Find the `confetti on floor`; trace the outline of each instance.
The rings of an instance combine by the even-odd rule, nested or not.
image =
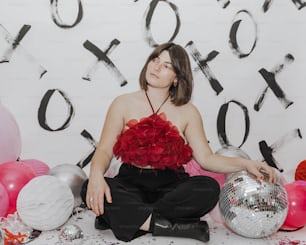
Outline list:
[[[213,245],[228,245],[232,244],[239,245],[306,245],[306,226],[299,230],[290,232],[280,231],[266,238],[258,239],[251,239],[240,236],[232,232],[222,224],[214,222],[208,214],[207,216],[203,217],[209,223],[210,229],[210,241],[206,244]],[[101,231],[94,228],[94,222],[95,216],[91,211],[87,210],[72,216],[62,227],[64,227],[70,224],[75,224],[79,226],[83,232],[84,237],[79,245],[122,245],[127,243],[116,239],[110,230]],[[201,245],[203,242],[191,239],[167,237],[152,237],[150,233],[136,239],[129,243],[135,245]],[[28,243],[28,245],[50,245],[71,244],[75,245],[73,242],[63,243],[59,237],[61,227],[55,230],[42,232],[39,237]]]

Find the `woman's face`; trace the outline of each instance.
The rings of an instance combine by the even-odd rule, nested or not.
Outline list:
[[[162,53],[157,57],[153,59],[148,63],[146,73],[146,79],[148,84],[152,87],[156,87],[163,88],[170,87],[176,79],[176,75],[173,68],[169,54],[169,52],[165,50],[165,51],[160,52]]]

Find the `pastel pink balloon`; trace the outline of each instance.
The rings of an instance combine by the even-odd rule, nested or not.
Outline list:
[[[7,192],[9,200],[9,205],[7,214],[11,214],[15,212],[16,210],[16,201],[19,193],[23,186],[28,183],[31,179],[35,177],[35,175],[31,168],[17,161],[12,161],[14,162],[8,162],[0,164],[0,180]]]
[[[43,175],[48,174],[49,170],[50,172],[50,167],[45,163],[39,160],[33,159],[28,159],[20,161],[25,165],[31,168],[35,174],[35,176],[39,176]]]
[[[288,198],[288,212],[285,220],[281,229],[293,230],[302,227],[306,225],[306,186],[293,182],[294,183],[289,183],[285,185],[284,186],[286,190]]]
[[[222,187],[225,181],[226,176],[223,174],[207,171],[201,168],[198,163],[194,160],[193,159],[187,163],[184,167],[185,168],[185,172],[189,173],[190,176],[195,176],[200,175],[205,176],[209,176],[215,179],[219,184],[220,188]]]
[[[216,206],[209,212],[209,214],[214,221],[218,223],[224,224],[224,220],[220,210],[219,203],[219,201]]]
[[[7,211],[8,211],[9,203],[9,198],[6,190],[2,183],[0,183],[0,217],[6,217]]]
[[[0,103],[0,159],[0,163],[2,163],[12,161],[16,161],[20,155],[21,151],[21,137],[19,128],[17,123],[12,113],[2,105]]]

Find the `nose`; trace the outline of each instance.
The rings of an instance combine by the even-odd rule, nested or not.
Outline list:
[[[154,65],[154,70],[155,70],[159,71],[161,68],[161,64],[159,62],[155,62]]]

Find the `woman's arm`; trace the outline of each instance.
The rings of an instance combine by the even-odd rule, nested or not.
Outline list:
[[[113,146],[115,143],[117,135],[120,134],[124,126],[123,110],[124,106],[122,106],[122,97],[117,97],[112,103],[109,108],[107,114],[105,118],[104,124],[100,138],[93,157],[91,161],[88,186],[87,191],[86,201],[88,208],[93,210],[96,215],[100,215],[104,213],[104,195],[108,203],[112,201],[111,193],[109,187],[104,179],[104,175],[107,170],[108,169],[113,156]]]
[[[235,157],[228,157],[216,154],[213,153],[208,143],[207,136],[206,138],[203,122],[200,114],[196,107],[190,104],[188,111],[188,121],[187,125],[185,129],[185,136],[188,142],[193,150],[193,155],[194,159],[198,162],[201,167],[206,170],[219,173],[228,173],[246,170],[254,174],[259,179],[263,179],[264,175],[260,172],[265,170],[269,175],[269,182],[276,182],[276,176],[273,168],[266,164],[262,162]]]

